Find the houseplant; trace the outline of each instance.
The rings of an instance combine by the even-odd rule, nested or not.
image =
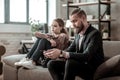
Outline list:
[[[33,34],[37,31],[38,31],[42,30],[42,26],[40,22],[40,20],[31,19],[30,18],[29,23],[31,27],[31,31],[33,36],[35,35]]]
[[[35,20],[31,19],[30,18],[29,23],[31,27],[32,36],[32,40],[35,42],[37,39],[34,34],[34,33],[38,31],[43,30],[42,27],[41,23],[40,25],[40,20],[37,20],[33,19]]]
[[[108,32],[110,32],[106,29],[104,30],[103,31],[102,37],[105,39],[108,38]]]

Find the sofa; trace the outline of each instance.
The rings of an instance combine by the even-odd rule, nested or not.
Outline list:
[[[26,54],[16,54],[18,55],[13,55],[7,56],[3,58],[3,79],[6,80],[52,80],[51,75],[50,77],[50,73],[49,73],[47,68],[44,68],[40,66],[36,66],[38,67],[35,69],[31,69],[33,70],[26,69],[22,67],[17,67],[13,64],[23,58]],[[94,75],[94,80],[120,80],[120,54],[119,56],[120,52],[120,41],[103,41],[103,46],[105,57],[105,59],[106,61],[98,67]],[[84,80],[82,79],[81,78],[77,76],[75,80]]]
[[[3,64],[1,60],[2,54],[3,56],[6,51],[6,48],[2,45],[0,45],[0,76],[2,73],[2,68]]]

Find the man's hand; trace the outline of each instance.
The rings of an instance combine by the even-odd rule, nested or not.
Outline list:
[[[55,59],[59,57],[61,53],[61,50],[57,49],[53,48],[55,49],[49,49],[51,50],[44,51],[44,56],[48,58]]]

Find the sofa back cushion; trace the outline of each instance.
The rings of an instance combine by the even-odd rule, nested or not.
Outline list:
[[[103,41],[103,44],[104,54],[106,58],[109,58],[114,56],[120,54],[120,41]]]

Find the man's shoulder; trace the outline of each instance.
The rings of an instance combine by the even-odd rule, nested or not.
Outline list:
[[[91,28],[87,34],[86,34],[88,38],[90,38],[96,34],[100,34],[100,32],[96,29],[93,27],[91,27]]]
[[[92,33],[90,34],[96,33],[100,33],[100,31],[94,27],[93,26],[90,26],[89,30],[90,29],[88,34],[89,34]]]

